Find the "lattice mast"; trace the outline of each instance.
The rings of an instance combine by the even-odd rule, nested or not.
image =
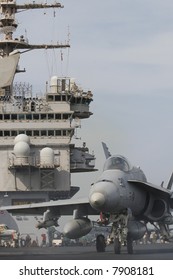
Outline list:
[[[0,42],[1,56],[7,56],[13,51],[17,49],[25,49],[27,50],[38,49],[65,48],[70,47],[69,43],[62,44],[56,43],[58,44],[29,44],[28,40],[23,37],[25,36],[22,36],[18,39],[13,39],[13,34],[16,30],[18,26],[18,24],[15,18],[15,14],[19,12],[19,11],[23,11],[31,9],[36,9],[59,8],[63,8],[63,7],[60,3],[50,4],[38,4],[34,2],[35,3],[21,4],[17,4],[15,0],[1,0],[0,3],[0,11],[1,15],[0,22],[0,31],[3,35],[3,39]]]

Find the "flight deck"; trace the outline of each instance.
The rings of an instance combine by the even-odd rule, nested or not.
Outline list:
[[[105,252],[100,253],[96,252],[95,246],[78,246],[56,247],[48,247],[40,248],[42,247],[30,248],[0,248],[0,260],[173,260],[173,244],[169,243],[170,244],[151,244],[141,245],[143,244],[134,245],[134,254],[131,255],[127,254],[126,246],[122,248],[122,254],[113,254],[113,244],[107,247]]]

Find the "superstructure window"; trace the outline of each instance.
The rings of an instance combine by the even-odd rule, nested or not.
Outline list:
[[[61,114],[55,114],[55,119],[61,119]]]
[[[27,136],[32,136],[32,131],[28,130],[29,131],[26,131]]]
[[[54,100],[54,96],[52,95],[48,95],[48,101],[53,101]]]
[[[55,101],[61,101],[61,96],[60,95],[56,95],[55,97]]]
[[[39,136],[39,131],[35,130],[33,132],[33,136]]]
[[[4,114],[4,120],[10,120],[10,114]]]
[[[56,136],[61,136],[61,130],[56,130],[55,132]]]
[[[46,120],[47,119],[47,115],[45,114],[41,114],[40,117],[41,115],[41,120]]]
[[[39,114],[33,114],[33,120],[39,120]]]
[[[54,136],[54,130],[48,130],[48,136]]]
[[[32,114],[26,114],[26,120],[32,120]]]
[[[17,114],[11,114],[11,120],[17,120]]]
[[[11,134],[12,138],[13,137],[17,136],[17,131],[14,130],[14,132],[12,129]]]
[[[41,136],[47,136],[47,131],[46,130],[42,130],[41,132]]]
[[[66,101],[66,96],[64,95],[62,95],[62,101]]]
[[[17,133],[21,134],[25,134],[25,131],[20,131]]]
[[[4,136],[7,137],[5,136],[10,136],[10,131],[4,131]]]
[[[63,114],[63,119],[67,119],[66,120],[68,119],[70,115],[68,114]]]
[[[25,115],[23,114],[19,114],[19,120],[24,120],[25,119]]]
[[[48,114],[48,119],[54,119],[54,114]]]

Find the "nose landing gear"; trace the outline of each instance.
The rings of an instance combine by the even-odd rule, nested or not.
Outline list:
[[[133,254],[133,240],[132,236],[128,230],[128,226],[127,226],[130,216],[127,210],[120,214],[115,214],[108,217],[110,218],[106,220],[107,221],[106,225],[107,224],[112,222],[112,227],[110,237],[110,239],[114,245],[114,253],[116,254],[120,254],[121,252],[121,247],[126,245],[128,254]],[[96,248],[97,252],[105,252],[106,244],[105,238],[103,234],[99,234],[96,239]],[[103,224],[105,225],[105,220],[102,219],[100,221],[99,219],[99,224]]]
[[[133,240],[131,236],[128,232],[127,221],[128,223],[128,213],[122,213],[124,214],[116,215],[115,215],[113,220],[112,229],[111,235],[114,240],[114,253],[116,254],[120,254],[121,252],[121,246],[127,246],[127,250],[128,254],[133,254]]]

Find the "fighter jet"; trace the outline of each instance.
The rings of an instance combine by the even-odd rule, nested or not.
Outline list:
[[[122,245],[127,247],[127,253],[133,254],[133,241],[142,238],[147,230],[148,223],[153,224],[160,233],[164,239],[169,240],[173,239],[170,233],[169,227],[173,222],[173,217],[170,212],[173,208],[173,195],[171,189],[173,181],[173,174],[172,174],[167,187],[153,185],[147,181],[146,176],[140,168],[132,166],[126,158],[120,155],[111,155],[105,143],[102,143],[106,157],[106,159],[102,173],[98,180],[91,186],[89,197],[86,199],[55,201],[19,206],[9,206],[4,208],[14,214],[26,215],[29,214],[36,215],[44,213],[43,223],[39,223],[39,228],[53,225],[57,225],[57,221],[60,216],[73,214],[73,219],[64,226],[64,236],[74,239],[81,237],[89,233],[92,228],[92,222],[89,218],[90,215],[99,215],[98,224],[104,226],[111,225],[111,231],[110,238],[114,244],[114,254],[120,254]],[[98,252],[105,252],[105,243],[104,235],[98,235],[96,241],[96,248]]]

